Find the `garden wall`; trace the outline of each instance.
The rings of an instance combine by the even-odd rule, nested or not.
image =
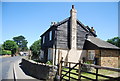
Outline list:
[[[35,62],[30,61],[23,59],[22,60],[21,67],[26,74],[36,78],[39,79],[45,80],[48,79],[49,74],[50,70],[52,67],[51,67],[47,65],[38,64]]]
[[[113,67],[118,68],[119,66],[119,50],[101,50],[101,66]]]

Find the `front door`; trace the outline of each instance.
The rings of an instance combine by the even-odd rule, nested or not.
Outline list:
[[[99,58],[95,58],[94,60],[94,64],[97,65],[99,65]]]

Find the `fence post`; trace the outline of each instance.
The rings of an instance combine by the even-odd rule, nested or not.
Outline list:
[[[98,81],[98,68],[96,68],[96,81]]]
[[[61,67],[61,62],[63,58],[62,57],[60,52],[59,51],[58,58],[58,74],[60,77]]]
[[[70,81],[70,73],[71,63],[69,63],[69,81]]]
[[[79,61],[79,65],[78,72],[78,81],[81,81],[81,61]]]
[[[62,81],[61,76],[62,78],[62,62],[63,64],[62,60],[63,62],[63,57],[61,57],[61,60],[59,65],[59,69],[60,81]]]

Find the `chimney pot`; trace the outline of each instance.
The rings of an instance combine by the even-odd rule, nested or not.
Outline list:
[[[51,22],[51,26],[57,24],[56,22]]]

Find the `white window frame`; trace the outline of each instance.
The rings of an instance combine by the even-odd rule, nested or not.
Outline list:
[[[43,36],[43,45],[45,42],[45,36]]]
[[[94,60],[95,54],[95,50],[88,50],[88,60]]]
[[[48,48],[48,61],[51,61],[52,59],[52,49],[50,48]]]
[[[49,34],[49,40],[52,40],[52,31],[50,31]]]

